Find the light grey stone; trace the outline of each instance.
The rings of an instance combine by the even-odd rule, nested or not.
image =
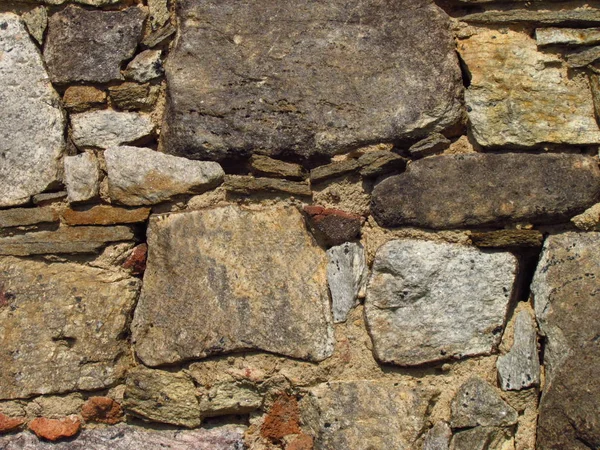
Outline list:
[[[521,311],[516,318],[514,329],[514,343],[509,352],[505,355],[499,357],[497,361],[498,376],[501,388],[504,390],[521,390],[539,384],[540,380],[540,367],[537,346],[537,334],[536,329],[528,312],[526,311]]]
[[[68,156],[64,158],[64,181],[67,191],[67,197],[69,202],[83,202],[97,197],[99,193],[100,181],[100,169],[98,161],[95,155],[91,151],[73,156]]]
[[[163,75],[164,71],[163,69],[160,50],[145,50],[136,56],[128,65],[124,73],[126,78],[142,83],[155,79]]]
[[[581,68],[591,64],[600,59],[600,45],[595,47],[587,48],[576,52],[570,53],[567,57],[567,62],[569,66],[576,68]]]
[[[502,399],[493,387],[477,376],[473,376],[466,381],[459,389],[452,401],[451,406],[451,419],[450,424],[453,429],[460,428],[470,428],[480,426],[484,427],[495,426],[510,426],[517,423],[518,413]]]
[[[1,13],[0,18],[0,96],[2,111],[0,118],[0,207],[12,206],[27,203],[32,195],[40,193],[59,181],[61,170],[60,164],[65,145],[64,138],[65,116],[60,107],[60,99],[53,88],[45,69],[38,49],[31,39],[19,17],[11,13]]]
[[[74,144],[80,148],[91,147],[106,149],[115,146],[131,143],[150,136],[154,130],[154,125],[149,116],[145,114],[132,112],[120,112],[112,110],[98,110],[81,113],[71,115],[72,136]]]
[[[455,433],[451,443],[450,450],[509,450],[514,449],[514,441],[512,438],[510,430],[506,428],[496,427],[477,427]]]
[[[536,41],[538,46],[559,45],[575,46],[584,45],[591,45],[600,43],[600,28],[583,29],[563,28],[538,28],[535,32]]]
[[[348,242],[331,248],[327,252],[329,260],[327,268],[327,276],[329,288],[331,294],[334,323],[339,323],[345,321],[350,310],[358,304],[358,295],[363,288],[367,280],[367,271],[364,247],[359,243],[354,243]]]
[[[0,257],[0,366],[0,399],[25,398],[34,395],[106,388],[119,379],[130,362],[127,340],[123,337],[141,284],[140,280],[115,271],[109,271],[69,262],[54,263],[10,257]]]
[[[326,287],[326,256],[307,230],[301,213],[294,207],[279,207],[248,209],[234,205],[222,207],[151,217],[148,232],[148,263],[144,278],[144,287],[132,324],[133,341],[137,355],[146,365],[155,366],[247,349],[261,350],[312,361],[320,361],[332,355],[334,341],[330,308]]]
[[[517,269],[517,259],[508,252],[488,253],[475,248],[454,244],[404,239],[387,242],[377,251],[368,285],[365,311],[368,328],[373,341],[375,355],[379,361],[407,366],[454,358],[492,353],[500,341]]]
[[[147,1],[149,12],[151,25],[153,30],[155,30],[161,27],[169,20],[169,15],[168,0],[149,0]]]
[[[254,385],[249,383],[229,382],[222,382],[214,385],[204,390],[201,394],[199,405],[203,417],[210,417],[234,414],[247,414],[261,407],[263,400],[262,395],[260,395]]]
[[[39,44],[43,43],[44,34],[46,29],[48,20],[47,9],[42,6],[35,8],[22,15],[22,18],[30,34]]]
[[[427,433],[424,440],[422,450],[448,450],[452,436],[452,431],[450,427],[447,422],[440,421],[435,424]]]
[[[159,203],[179,194],[187,194],[200,193],[220,184],[224,177],[224,171],[218,163],[212,162],[191,161],[187,159],[164,154],[150,149],[134,147],[123,146],[110,148],[104,152],[107,168],[109,192],[110,198],[115,202],[127,205],[146,205]]]

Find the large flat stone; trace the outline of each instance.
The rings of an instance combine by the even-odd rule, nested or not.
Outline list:
[[[9,13],[0,14],[0,103],[2,107],[0,118],[0,207],[14,206],[28,202],[31,196],[43,191],[59,179],[61,157],[64,150],[64,138],[65,116],[60,107],[60,99],[51,84],[43,64],[40,52],[17,15]]]
[[[228,206],[191,212],[151,217],[148,233],[149,255],[143,290],[132,324],[133,339],[137,354],[146,365],[155,366],[244,349],[256,349],[319,362],[331,355],[333,348],[331,317],[326,281],[326,256],[306,230],[301,213],[296,208],[247,209],[235,206]]]
[[[424,135],[453,125],[461,116],[461,79],[447,17],[431,0],[402,0],[393,4],[382,2],[358,2],[349,6],[345,0],[335,0],[317,3],[307,0],[292,3],[269,0],[245,3],[234,0],[183,0],[178,5],[179,38],[166,66],[169,93],[166,122],[165,147],[168,151],[193,158],[218,160],[253,153],[272,155],[293,153],[305,157],[316,154],[331,155],[368,144]]]
[[[123,336],[140,287],[140,281],[122,274],[72,263],[52,263],[8,257],[0,257],[0,388],[0,399],[22,398],[37,394],[61,393],[76,390],[90,390],[108,387],[117,381],[130,361],[127,342]]]
[[[541,332],[545,337],[544,365],[546,369],[546,382],[541,400],[537,436],[537,446],[541,449],[567,448],[580,449],[600,447],[600,381],[597,375],[600,368],[600,351],[597,340],[600,315],[600,304],[597,299],[600,274],[600,232],[581,233],[567,232],[548,237],[532,284],[536,315]]]
[[[527,34],[509,30],[505,32],[480,29],[477,33],[459,43],[458,49],[470,73],[470,85],[465,94],[473,134],[478,143],[485,147],[531,147],[547,143],[582,145],[600,143],[600,130],[596,121],[589,83],[586,75],[570,74],[567,66],[561,63],[559,56],[538,51],[536,41]]]
[[[413,240],[406,239],[391,241],[383,245],[377,252],[367,290],[365,309],[368,328],[373,341],[375,355],[379,361],[407,366],[472,355],[490,354],[500,341],[517,268],[516,258],[510,253],[490,253],[462,245]]]
[[[99,110],[71,115],[72,137],[74,144],[80,148],[91,147],[106,149],[112,147],[135,142],[149,137],[154,132],[154,125],[150,117],[145,114],[134,112],[120,112],[112,110]]]
[[[413,225],[437,229],[528,221],[536,223],[566,220],[596,203],[600,194],[600,173],[597,162],[589,157],[571,154],[545,154],[539,155],[512,153],[500,154],[476,154],[437,156],[413,162],[403,174],[386,179],[374,188],[371,208],[374,217],[381,226]]]

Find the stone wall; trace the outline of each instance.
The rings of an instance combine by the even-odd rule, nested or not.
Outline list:
[[[600,101],[600,8],[596,1],[390,0],[296,0],[1,0],[0,9],[0,449],[100,449],[465,450],[600,449],[600,302],[600,171],[598,161]]]

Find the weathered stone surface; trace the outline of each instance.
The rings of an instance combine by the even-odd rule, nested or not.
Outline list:
[[[474,376],[465,382],[460,388],[452,401],[451,408],[452,412],[450,425],[454,428],[468,428],[480,426],[486,427],[493,426],[509,426],[517,423],[518,413],[500,397],[494,388],[485,381],[478,377]]]
[[[465,94],[473,134],[478,143],[485,147],[511,146],[516,147],[531,147],[546,143],[561,144],[600,144],[600,131],[596,122],[588,79],[583,75],[568,75],[568,69],[557,55],[539,52],[535,41],[527,34],[509,30],[505,32],[481,29],[475,34],[459,43],[458,49],[470,73],[471,83]]]
[[[600,203],[597,203],[590,208],[585,211],[581,214],[576,216],[571,219],[571,222],[578,228],[585,231],[600,231],[600,227],[598,226],[600,223]]]
[[[537,28],[535,32],[536,41],[538,46],[559,45],[577,46],[580,45],[591,45],[600,43],[600,28],[584,29],[554,28]]]
[[[120,11],[110,11],[86,10],[72,5],[50,16],[46,44],[44,48],[44,58],[53,82],[58,83],[66,83],[80,81],[103,83],[113,80],[122,79],[120,68],[122,62],[133,56],[138,43],[141,38],[143,22],[146,15],[141,8],[133,7]]]
[[[95,253],[109,242],[130,241],[134,239],[134,235],[131,229],[126,226],[103,227],[87,226],[80,227],[62,227],[55,231],[41,231],[4,237],[0,237],[0,255],[6,255],[23,256],[41,254],[80,253]]]
[[[100,107],[106,103],[106,95],[104,91],[92,86],[69,86],[63,96],[63,105],[70,111],[76,113],[99,107]]]
[[[167,23],[165,26],[153,32],[144,38],[142,44],[150,48],[155,47],[163,43],[175,33],[176,29],[171,23]],[[153,0],[149,0],[150,4]]]
[[[131,271],[132,275],[139,275],[143,274],[146,268],[147,256],[147,244],[144,243],[139,245],[134,248],[129,256],[123,264],[123,268]]]
[[[541,332],[545,337],[544,365],[546,369],[546,382],[540,405],[540,413],[537,436],[537,445],[539,449],[578,448],[594,448],[600,446],[600,381],[597,376],[600,357],[597,340],[600,311],[597,297],[600,274],[600,233],[584,233],[566,232],[548,237],[545,244],[532,285],[536,315]]]
[[[334,349],[329,302],[326,290],[326,256],[305,229],[303,217],[295,208],[245,209],[236,205],[150,218],[148,235],[149,257],[144,279],[144,289],[136,310],[132,328],[136,352],[144,364],[154,366],[243,349],[258,349],[304,359],[319,361],[329,357]],[[165,302],[171,306],[167,310],[163,306]]]
[[[182,450],[241,450],[245,448],[243,436],[244,428],[240,426],[227,426],[208,429],[186,430],[153,430],[121,424],[116,426],[83,430],[74,441],[52,443],[40,441],[31,433],[22,433],[0,437],[0,447],[4,450],[126,450],[136,449],[155,450],[173,449]]]
[[[308,217],[311,230],[315,235],[317,239],[327,246],[336,246],[355,239],[359,236],[363,220],[361,216],[335,209],[326,208],[319,206],[305,206],[304,211]]]
[[[159,370],[152,370],[140,367],[128,373],[123,405],[127,411],[134,414],[150,420],[193,428],[199,426],[201,421],[199,404],[195,394],[195,387],[191,378],[183,373],[175,373]]]
[[[38,206],[43,206],[59,202],[67,197],[67,191],[60,191],[56,192],[51,192],[33,195],[32,199],[33,203]]]
[[[168,6],[168,0],[149,0],[147,1],[150,16],[149,18],[151,23],[152,29],[155,30],[161,27],[168,21],[170,16]]]
[[[109,193],[111,199],[119,203],[133,206],[155,204],[167,200],[173,196],[183,194],[200,193],[218,185],[223,181],[224,171],[218,163],[193,161],[161,153],[150,149],[124,146],[109,148],[104,154],[107,166]]]
[[[243,176],[229,175],[225,177],[224,186],[227,191],[239,194],[250,194],[258,192],[272,192],[277,193],[279,192],[299,196],[311,196],[312,192],[310,186],[307,182],[291,181],[282,179],[264,178],[257,178],[250,176]]]
[[[567,57],[567,61],[570,67],[579,68],[584,67],[591,64],[600,59],[600,47],[593,47],[570,53]]]
[[[263,437],[271,440],[278,441],[289,435],[295,435],[301,433],[300,424],[300,412],[297,399],[291,395],[284,393],[277,397],[269,409],[261,427],[260,432]]]
[[[25,13],[21,16],[31,36],[36,40],[38,44],[42,44],[43,42],[44,33],[46,29],[48,20],[47,10],[44,6],[40,6],[29,11]]]
[[[124,110],[132,110],[147,109],[153,106],[157,102],[159,90],[158,87],[147,83],[142,84],[127,82],[120,85],[109,87],[109,91],[112,102],[118,108]]]
[[[141,139],[149,137],[154,132],[154,125],[149,116],[144,114],[131,112],[119,112],[112,110],[99,110],[71,115],[72,134],[73,142],[79,147],[93,147],[105,149],[123,144],[132,143]]]
[[[349,159],[347,160],[333,162],[327,165],[319,166],[311,170],[310,177],[312,183],[318,183],[328,179],[341,176],[358,170],[361,166],[357,159]]]
[[[96,205],[88,209],[82,210],[67,209],[62,212],[61,216],[64,222],[70,226],[81,225],[109,225],[133,223],[144,222],[150,215],[150,208],[141,208],[129,209],[107,205]]]
[[[327,278],[332,300],[332,306],[334,323],[339,323],[345,321],[350,310],[358,304],[358,295],[366,283],[368,275],[364,248],[360,243],[350,243],[349,242],[330,248],[327,252],[329,260],[327,268]]]
[[[317,154],[331,155],[376,142],[386,142],[407,136],[418,136],[453,125],[461,115],[461,78],[446,16],[431,0],[403,0],[393,5],[386,3],[359,3],[350,8],[341,0],[317,4],[307,0],[292,4],[269,0],[260,1],[260,7],[231,0],[214,0],[201,2],[185,0],[178,7],[179,38],[166,66],[170,103],[167,109],[166,148],[175,153],[198,159],[219,159],[253,153],[273,155],[294,153],[306,157]]]
[[[499,357],[497,361],[498,376],[500,385],[503,390],[521,390],[539,384],[540,380],[540,368],[537,345],[537,334],[536,329],[528,312],[522,310],[518,315],[515,322],[514,335],[514,343],[509,352],[505,355]]]
[[[374,217],[381,226],[413,225],[437,229],[525,221],[539,223],[564,220],[596,203],[600,194],[600,173],[597,163],[589,157],[571,154],[544,154],[540,155],[508,153],[504,154],[474,154],[437,156],[416,161],[409,166],[405,173],[386,179],[374,188],[371,209]]]
[[[4,414],[0,413],[0,435],[11,432],[19,428],[25,423],[25,419],[23,418],[10,417]]]
[[[560,10],[548,10],[543,8],[521,9],[491,10],[482,12],[469,14],[461,17],[461,20],[469,23],[482,24],[520,24],[524,23],[542,26],[581,26],[583,27],[596,26],[600,24],[600,11],[595,8],[585,8],[573,9],[567,8]]]
[[[100,167],[96,156],[90,152],[86,152],[73,156],[66,156],[64,159],[64,181],[67,191],[67,198],[70,203],[81,202],[87,201],[96,197],[99,195],[100,181]]]
[[[161,50],[145,50],[136,56],[127,66],[124,72],[125,77],[141,83],[149,81],[162,76],[164,72],[161,57]]]
[[[295,180],[302,180],[306,177],[305,172],[301,165],[286,162],[278,160],[261,155],[253,155],[250,160],[251,167],[254,173],[261,175],[279,178],[285,178]]]
[[[28,202],[31,196],[40,193],[59,180],[59,163],[65,147],[63,133],[65,122],[64,112],[60,109],[60,100],[49,80],[38,49],[32,41],[19,17],[10,13],[1,13],[0,18],[0,104],[2,104],[2,114],[0,118],[0,207],[19,205]]]
[[[27,415],[31,417],[44,417],[50,419],[61,419],[67,416],[75,415],[79,413],[84,403],[83,395],[80,393],[72,393],[64,395],[47,395],[39,396],[31,400],[26,406]]]
[[[412,158],[417,159],[433,155],[437,153],[440,153],[450,147],[451,141],[441,134],[439,133],[435,133],[412,145],[408,150]]]
[[[514,448],[514,443],[511,438],[511,434],[509,430],[505,428],[493,427],[476,427],[474,428],[458,432],[454,435],[451,443],[450,450],[506,450]]]
[[[452,431],[450,427],[446,422],[440,421],[435,424],[427,433],[424,440],[423,445],[423,450],[448,450],[450,445],[450,441],[452,437]]]
[[[81,415],[86,422],[95,422],[113,425],[121,421],[123,416],[123,411],[121,405],[114,400],[108,397],[103,397],[95,396],[88,399],[81,409]]]
[[[423,390],[414,390],[389,382],[365,381],[342,381],[318,385],[310,390],[310,397],[305,408],[314,408],[309,415],[312,419],[308,424],[316,437],[315,447],[324,450],[353,449],[414,449],[423,429],[427,407],[434,393]]]
[[[509,230],[502,230],[486,232],[472,232],[470,237],[473,244],[479,247],[498,248],[527,247],[541,247],[544,239],[543,234],[537,230],[526,230],[513,229]]]
[[[121,377],[128,360],[127,342],[122,337],[137,296],[140,284],[139,280],[116,273],[72,263],[51,263],[3,256],[0,260],[1,290],[4,300],[0,307],[0,399],[20,398],[33,395],[97,389],[109,386]]]
[[[56,209],[49,207],[41,207],[39,208],[15,208],[4,210],[0,210],[0,228],[5,228],[23,226],[34,225],[42,223],[47,223],[58,222],[59,218],[59,215]]]
[[[252,384],[248,383],[243,383],[225,382],[216,384],[205,391],[199,401],[200,410],[203,417],[209,417],[234,414],[247,414],[261,407],[263,399]]]
[[[387,242],[377,252],[367,290],[365,309],[367,323],[373,342],[375,355],[379,361],[404,365],[416,365],[429,362],[472,355],[490,354],[500,341],[517,268],[516,258],[511,253],[485,253],[477,249],[460,245],[406,239]]]
[[[376,151],[366,153],[358,159],[359,164],[362,166],[359,171],[362,177],[375,177],[392,172],[402,172],[406,166],[407,160],[404,158],[390,151]]]
[[[60,439],[72,437],[78,433],[81,427],[81,421],[75,416],[71,416],[71,417],[60,419],[37,418],[28,424],[29,429],[39,437],[51,441],[56,441]]]

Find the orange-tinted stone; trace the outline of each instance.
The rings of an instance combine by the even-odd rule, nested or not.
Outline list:
[[[59,439],[71,437],[77,434],[81,427],[81,421],[75,416],[65,417],[67,418],[57,419],[37,418],[29,423],[29,429],[35,433],[40,438],[46,439],[51,441],[55,441]]]
[[[139,245],[134,248],[131,254],[123,264],[124,269],[131,269],[131,273],[135,275],[141,275],[145,271],[146,267],[146,263],[148,246],[144,243]]]
[[[261,433],[263,437],[277,441],[290,434],[301,434],[299,423],[300,415],[297,401],[295,397],[287,394],[281,394],[275,401],[271,407],[265,419],[261,428]]]
[[[304,434],[300,434],[292,439],[289,443],[285,448],[285,450],[313,450],[314,446],[313,438],[311,436]]]
[[[0,413],[0,434],[8,433],[20,427],[25,421],[23,418],[14,418],[7,416],[4,414]]]
[[[90,397],[82,407],[81,414],[86,422],[96,422],[110,424],[115,424],[119,422],[123,415],[123,411],[119,403],[108,397]]]

